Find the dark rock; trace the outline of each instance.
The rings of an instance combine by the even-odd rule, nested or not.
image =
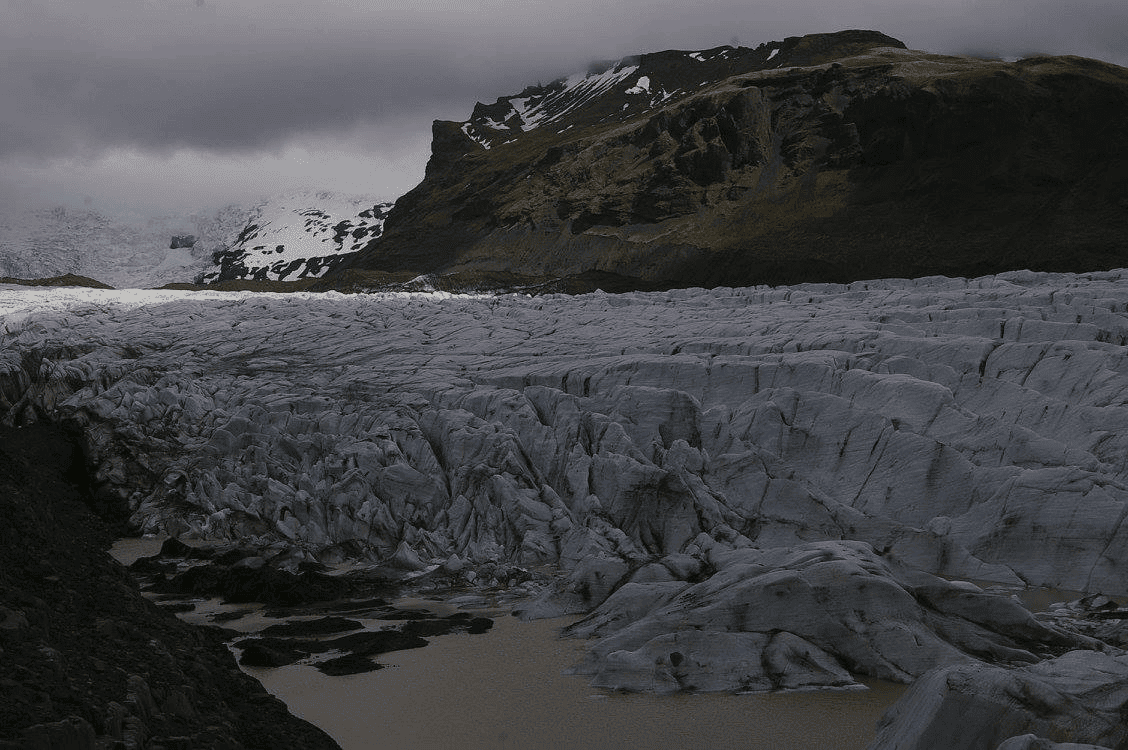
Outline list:
[[[196,239],[194,235],[174,235],[171,237],[169,249],[190,248],[195,245]]]
[[[332,650],[350,651],[356,654],[373,655],[407,649],[425,647],[428,642],[420,636],[395,630],[382,630],[378,631],[368,631],[344,636],[328,641],[318,642],[318,647],[321,652]]]
[[[30,286],[75,286],[102,289],[110,289],[114,287],[91,278],[72,274],[66,274],[60,276],[35,279],[21,279],[9,277],[0,277],[0,284],[16,284]]]
[[[193,548],[173,536],[163,542],[157,557],[166,558],[186,558],[193,554]]]
[[[184,601],[183,600],[159,604],[160,608],[168,612],[175,613],[184,613],[194,611],[195,607],[195,603],[191,601]]]
[[[187,596],[222,597],[224,601],[233,603],[252,602],[288,606],[338,599],[349,593],[350,584],[341,578],[312,572],[296,574],[268,566],[238,565],[227,566],[211,563],[191,567],[154,586],[157,591]]]
[[[374,661],[368,656],[354,654],[350,654],[320,662],[315,665],[319,671],[331,676],[343,676],[368,672],[383,668],[381,664]]]
[[[482,617],[477,617],[471,619],[467,624],[467,634],[482,634],[492,629],[493,623],[493,619]]]
[[[128,566],[129,570],[136,575],[141,576],[163,576],[166,574],[174,573],[176,569],[175,563],[167,561],[161,560],[159,556],[140,557]]]
[[[338,651],[346,652],[353,657],[365,657],[394,651],[424,647],[429,641],[407,628],[420,623],[411,622],[401,630],[395,629],[359,632],[328,640],[285,638],[272,635],[256,636],[242,641],[238,644],[242,651],[240,663],[251,666],[275,667],[291,664],[310,655]],[[466,628],[463,622],[448,624],[440,621],[425,621],[442,623],[436,634],[444,634]],[[351,662],[339,662],[339,668],[344,669],[347,664],[360,665],[361,661],[355,660]],[[337,621],[336,626],[340,626],[340,618],[326,618]],[[302,623],[291,623],[300,629]],[[367,671],[374,667],[370,666],[361,671]],[[280,630],[286,626],[277,626]]]
[[[255,639],[238,644],[243,649],[238,663],[249,666],[268,667],[276,667],[289,665],[310,654],[309,652],[290,647],[284,642],[273,639],[268,642],[264,639]]]
[[[428,619],[408,622],[402,627],[402,632],[422,637],[430,637],[448,634],[466,629],[466,623],[458,620],[440,619]]]
[[[27,750],[95,750],[96,737],[93,727],[85,720],[79,717],[72,716],[60,721],[27,727],[23,731],[23,747]]]
[[[288,747],[333,748],[337,745],[321,731],[291,715],[279,700],[258,700],[263,688],[240,671],[225,643],[233,633],[187,625],[142,597],[126,570],[107,555],[116,519],[95,517],[82,496],[84,464],[77,434],[42,423],[20,429],[0,428],[0,599],[6,609],[0,621],[14,626],[0,629],[0,747],[94,748],[130,746],[215,748]],[[34,573],[48,560],[54,582]]]
[[[262,612],[265,616],[273,618],[281,618],[306,615],[325,615],[331,613],[341,615],[351,615],[379,619],[385,613],[391,609],[386,599],[377,597],[369,598],[345,599],[339,601],[319,602],[304,605],[288,606],[273,605],[265,607]]]

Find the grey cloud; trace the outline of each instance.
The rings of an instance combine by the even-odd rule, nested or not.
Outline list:
[[[446,26],[414,27],[402,18],[363,18],[351,24],[335,17],[303,28],[298,22],[305,16],[285,16],[285,23],[270,25],[270,19],[236,17],[221,25],[214,15],[198,18],[183,12],[166,14],[164,26],[148,3],[109,2],[105,16],[62,18],[27,12],[39,4],[23,2],[24,12],[12,16],[22,21],[0,32],[0,97],[7,103],[0,118],[0,156],[18,153],[42,156],[119,146],[158,150],[186,147],[236,151],[275,147],[297,134],[346,131],[362,122],[390,122],[412,113],[429,113],[444,102],[471,107],[474,94],[491,89],[490,81],[519,80],[495,60],[500,40],[467,34],[468,45],[460,47]]]
[[[4,0],[14,21],[0,32],[0,94],[7,103],[0,121],[0,157],[11,154],[53,155],[122,146],[157,151],[179,148],[244,151],[276,147],[299,134],[342,133],[364,122],[381,123],[418,115],[426,128],[425,116],[441,111],[449,118],[465,117],[474,101],[512,93],[528,83],[567,74],[590,59],[671,47],[694,48],[738,41],[752,43],[789,35],[851,27],[877,28],[904,39],[911,46],[947,51],[1071,51],[1125,58],[1128,12],[1118,3],[1095,0],[1065,5],[1052,0],[1005,0],[897,2],[890,0],[774,3],[718,2],[699,4],[629,1],[610,4],[579,0],[551,4],[486,0],[473,4],[396,5],[244,0],[91,0],[81,3]]]
[[[223,159],[268,157],[298,141],[333,140],[351,144],[369,160],[426,159],[418,150],[419,133],[428,134],[431,118],[465,119],[476,100],[488,101],[581,69],[590,61],[670,48],[699,49],[736,41],[749,45],[793,35],[849,28],[877,28],[917,48],[941,52],[1016,55],[1038,52],[1083,54],[1128,65],[1128,7],[1120,0],[838,0],[751,1],[591,0],[390,3],[345,0],[0,0],[0,172],[15,160],[48,163],[76,157],[92,160],[116,150],[153,155],[156,160],[187,149]]]

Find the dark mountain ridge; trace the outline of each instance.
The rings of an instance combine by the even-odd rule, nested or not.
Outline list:
[[[1125,265],[1128,203],[1128,68],[1076,57],[1033,57],[1011,63],[917,52],[879,32],[857,30],[790,38],[753,49],[724,47],[698,52],[667,51],[600,64],[584,73],[477,106],[467,122],[434,122],[431,158],[422,183],[398,200],[387,218],[383,235],[325,277],[324,286],[341,289],[373,288],[427,274],[428,282],[442,288],[522,287],[583,291],[591,287],[633,289],[851,280],[888,276],[977,275],[1019,268],[1079,272]]]

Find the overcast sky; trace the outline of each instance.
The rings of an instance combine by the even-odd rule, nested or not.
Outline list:
[[[0,0],[0,209],[29,202],[118,210],[187,212],[306,186],[395,198],[420,181],[428,154],[432,119],[466,120],[476,100],[489,101],[585,68],[589,61],[665,49],[701,49],[736,42],[749,46],[794,35],[851,28],[875,28],[900,39],[912,48],[946,53],[1017,56],[1033,53],[1080,54],[1128,66],[1128,2],[1121,0],[623,0],[472,0],[413,3],[347,0]]]

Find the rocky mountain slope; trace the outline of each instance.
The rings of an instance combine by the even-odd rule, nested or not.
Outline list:
[[[1009,269],[1088,270],[1123,266],[1128,216],[1128,69],[1075,57],[1036,57],[1010,62],[912,52],[902,43],[876,32],[850,31],[786,39],[753,49],[724,47],[698,52],[667,51],[594,66],[590,71],[479,105],[466,122],[434,122],[432,154],[423,183],[396,202],[382,238],[372,242],[326,284],[340,288],[369,288],[392,274],[444,274],[450,287],[534,284],[564,278],[555,288],[654,288],[850,280],[882,276],[975,275]]]

